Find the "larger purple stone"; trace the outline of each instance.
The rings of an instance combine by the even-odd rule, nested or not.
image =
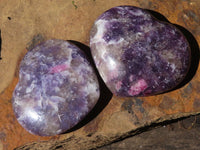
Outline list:
[[[49,136],[62,133],[73,127],[83,119],[94,106],[98,100],[100,94],[98,81],[93,69],[82,51],[74,45],[66,41],[58,40],[48,40],[29,51],[21,62],[19,76],[19,81],[13,94],[13,108],[18,121],[26,129],[31,133],[43,136]]]
[[[119,96],[145,96],[157,94],[169,90],[173,88],[182,81],[188,71],[190,64],[190,49],[186,39],[178,29],[171,24],[159,21],[153,17],[146,11],[137,7],[127,6],[118,6],[110,9],[101,15],[95,22],[91,31],[90,44],[93,57],[100,74],[107,85],[113,93]]]

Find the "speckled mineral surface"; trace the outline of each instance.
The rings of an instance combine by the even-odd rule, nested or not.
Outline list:
[[[13,108],[18,121],[26,129],[31,133],[43,136],[48,136],[62,133],[73,127],[83,119],[94,106],[98,100],[100,94],[98,81],[93,69],[82,51],[74,45],[66,41],[58,40],[49,40],[38,45],[26,54],[20,65],[19,77],[19,81],[13,94]]]
[[[168,23],[162,22],[152,17],[149,12],[139,8],[131,6],[118,6],[110,9],[101,15],[95,22],[91,30],[90,44],[93,57],[100,74],[107,85],[113,93],[119,96],[145,96],[157,94],[171,89],[181,82],[187,73],[190,66],[190,50],[188,42],[181,32],[174,26]]]

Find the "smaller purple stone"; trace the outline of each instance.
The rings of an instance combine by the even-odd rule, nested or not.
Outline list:
[[[118,6],[110,9],[103,13],[95,22],[91,30],[90,43],[91,51],[98,70],[103,79],[109,88],[115,95],[128,97],[131,96],[149,96],[167,91],[175,87],[183,80],[189,69],[190,65],[190,50],[188,42],[181,32],[174,26],[168,23],[160,21],[151,16],[149,12],[137,7],[129,6]]]
[[[89,113],[99,99],[99,94],[100,94],[98,81],[94,71],[84,54],[79,48],[67,41],[59,40],[53,39],[55,40],[49,40],[37,46],[26,54],[20,65],[19,77],[19,81],[13,94],[13,109],[19,123],[30,133],[42,136],[51,136],[65,132],[76,125],[78,123]]]

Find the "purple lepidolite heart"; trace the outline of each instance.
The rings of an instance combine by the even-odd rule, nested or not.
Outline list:
[[[20,65],[19,77],[19,81],[13,94],[13,108],[18,121],[26,129],[31,133],[43,136],[49,136],[62,133],[73,127],[83,119],[94,106],[98,100],[100,94],[98,81],[94,71],[83,52],[77,47],[69,42],[61,40],[49,40],[38,45],[26,54]]]
[[[187,73],[190,66],[190,50],[188,42],[181,32],[174,26],[168,23],[162,22],[151,16],[150,13],[140,8],[129,6],[118,6],[120,7],[115,7],[108,10],[99,17],[95,22],[91,30],[90,42],[91,50],[95,63],[104,81],[113,93],[119,96],[145,96],[157,94],[171,89],[178,85],[183,79]]]

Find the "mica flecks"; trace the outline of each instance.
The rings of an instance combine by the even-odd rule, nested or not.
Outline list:
[[[78,123],[89,113],[99,99],[99,94],[100,94],[98,81],[94,71],[91,65],[87,59],[83,51],[69,42],[61,40],[49,40],[36,46],[26,54],[20,65],[19,77],[19,81],[13,93],[13,106],[14,112],[19,123],[27,130],[31,133],[42,136],[49,136],[59,134],[64,132],[75,126]]]
[[[188,42],[181,32],[174,26],[166,22],[162,22],[153,17],[149,12],[143,9],[131,6],[119,6],[110,9],[103,13],[95,22],[91,30],[90,43],[91,51],[96,65],[101,76],[109,88],[115,95],[128,97],[131,96],[149,96],[167,91],[175,87],[183,80],[189,69],[190,65],[190,50]]]

